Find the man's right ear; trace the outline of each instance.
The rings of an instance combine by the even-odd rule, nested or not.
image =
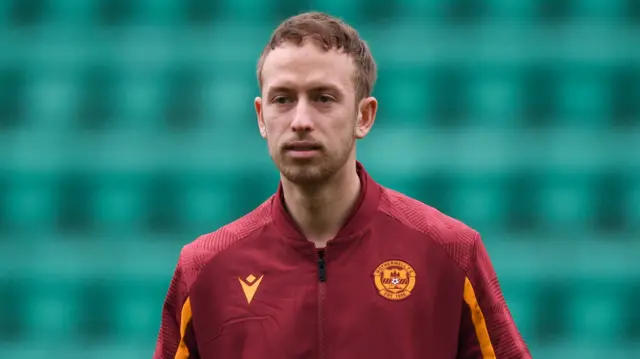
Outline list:
[[[264,123],[263,116],[262,100],[259,96],[254,99],[254,103],[258,124],[258,125],[261,137],[266,138],[267,134],[266,132],[266,128]]]

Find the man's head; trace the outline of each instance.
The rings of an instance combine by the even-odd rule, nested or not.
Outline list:
[[[348,162],[355,159],[355,140],[366,136],[374,122],[377,108],[377,100],[370,96],[376,79],[376,65],[368,47],[355,30],[341,21],[325,14],[315,12],[298,15],[286,20],[276,28],[259,61],[257,74],[262,95],[254,100],[261,135],[267,140],[271,157],[284,176],[292,182],[309,184],[321,182],[332,176]]]

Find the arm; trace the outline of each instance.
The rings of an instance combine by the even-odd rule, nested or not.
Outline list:
[[[479,235],[476,235],[472,254],[465,281],[462,316],[459,337],[458,359],[531,359],[531,355],[514,322],[504,299],[495,271]]]
[[[163,306],[161,324],[153,359],[192,359],[198,357],[195,342],[191,317],[191,306],[186,284],[183,279],[180,263],[178,263],[169,287]]]

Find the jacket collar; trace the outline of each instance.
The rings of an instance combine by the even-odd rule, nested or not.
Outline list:
[[[368,174],[361,163],[356,160],[356,169],[361,182],[361,190],[359,198],[353,212],[346,223],[336,236],[335,239],[349,238],[361,232],[371,220],[377,211],[380,199],[381,190],[381,186],[374,181]],[[292,239],[302,240],[306,240],[304,236],[290,215],[284,204],[284,197],[281,181],[276,193],[273,197],[272,206],[272,216],[275,224],[285,237]]]

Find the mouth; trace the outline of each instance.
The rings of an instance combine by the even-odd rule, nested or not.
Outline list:
[[[314,142],[304,141],[296,141],[288,144],[284,146],[284,150],[287,155],[293,159],[300,160],[310,160],[310,159],[318,156],[322,147],[318,144]]]
[[[288,144],[284,146],[284,150],[287,151],[303,152],[312,151],[317,151],[321,149],[321,146],[318,144],[313,142],[303,141],[296,141],[298,142],[293,142]]]

